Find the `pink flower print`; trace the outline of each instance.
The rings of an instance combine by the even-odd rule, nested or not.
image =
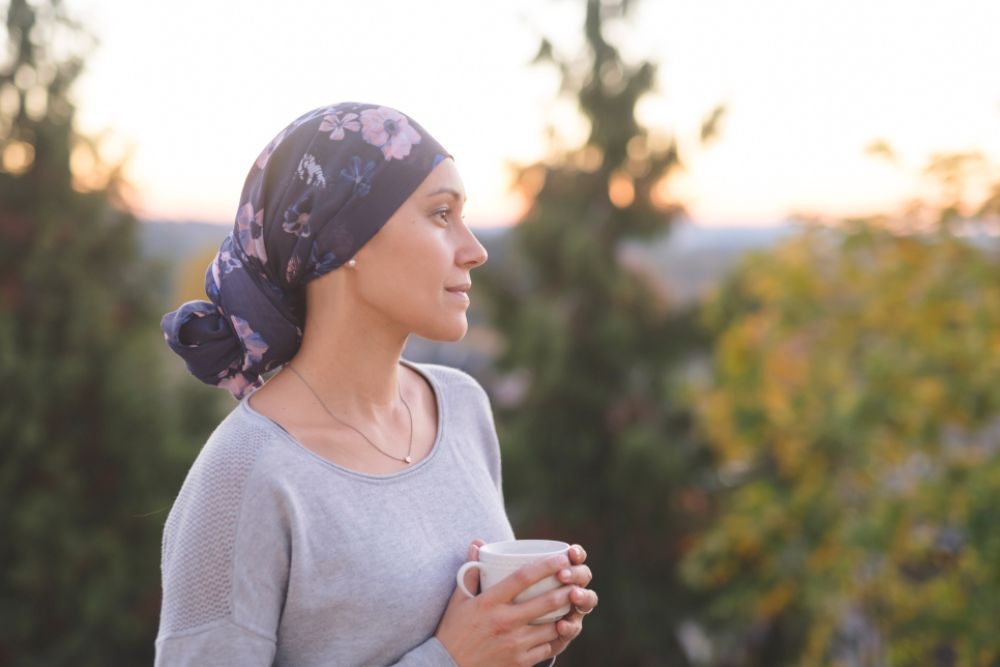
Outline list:
[[[267,255],[263,235],[263,210],[254,211],[252,204],[248,202],[239,209],[237,217],[237,226],[239,234],[239,241],[246,255],[257,258],[263,263],[267,263]]]
[[[255,383],[251,383],[242,372],[236,372],[236,374],[229,377],[222,377],[216,386],[228,390],[232,394],[235,399],[240,400],[248,393],[251,388],[257,387],[263,385],[261,380]],[[229,373],[228,369],[223,373]]]
[[[342,116],[341,112],[335,112],[330,114],[325,115],[319,127],[320,132],[330,131],[329,139],[334,140],[342,140],[345,135],[345,130],[358,131],[362,128],[358,118],[358,114],[354,113],[347,113]]]
[[[260,362],[267,351],[269,346],[259,332],[254,332],[246,320],[235,315],[231,315],[231,319],[234,329],[240,338],[246,351],[245,358],[246,365],[252,365]]]
[[[386,160],[405,158],[410,152],[412,145],[418,144],[421,138],[418,132],[410,126],[407,118],[397,111],[386,107],[380,107],[376,109],[367,109],[361,112],[362,136],[366,142],[380,148]]]
[[[298,255],[293,255],[289,261],[286,270],[286,282],[289,284],[294,284],[300,273],[302,267],[302,263]]]
[[[309,225],[309,221],[312,204],[312,198],[307,196],[306,198],[298,202],[286,210],[284,216],[283,230],[287,232],[303,238],[310,236],[312,231]]]

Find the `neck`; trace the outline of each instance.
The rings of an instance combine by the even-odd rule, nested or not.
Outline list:
[[[300,348],[291,362],[294,367],[305,379],[329,411],[350,423],[391,422],[400,410],[406,418],[404,406],[400,402],[400,359],[407,337],[400,333],[392,333],[384,326],[366,326],[362,319],[355,317],[350,321],[337,321],[334,317],[324,321],[317,318],[308,320]]]

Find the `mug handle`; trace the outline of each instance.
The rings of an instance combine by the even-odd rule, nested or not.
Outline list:
[[[478,561],[470,561],[463,564],[458,571],[456,577],[456,582],[458,586],[467,596],[471,598],[476,597],[467,588],[464,583],[464,576],[470,569],[480,567],[481,563]],[[556,663],[557,656],[553,656],[546,667],[551,667]]]
[[[458,571],[456,577],[457,586],[470,598],[475,597],[475,595],[468,590],[464,583],[464,576],[468,570],[479,567],[481,563],[477,561],[469,561],[462,565]]]

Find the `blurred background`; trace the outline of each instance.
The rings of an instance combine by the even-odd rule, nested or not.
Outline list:
[[[163,523],[188,467],[213,428],[235,404],[226,392],[199,384],[163,343],[158,318],[184,301],[203,297],[204,271],[232,223],[242,182],[255,156],[279,129],[307,109],[342,100],[375,101],[411,113],[454,153],[468,190],[467,220],[489,250],[490,261],[475,272],[469,334],[457,345],[412,338],[403,356],[459,367],[475,375],[490,393],[503,449],[505,493],[515,532],[585,544],[601,604],[559,664],[594,666],[997,666],[1000,658],[1000,267],[996,234],[1000,216],[1000,5],[990,0],[848,1],[509,0],[501,3],[286,2],[10,0],[0,3],[5,25],[0,88],[0,665],[150,665],[159,612],[159,552]]]

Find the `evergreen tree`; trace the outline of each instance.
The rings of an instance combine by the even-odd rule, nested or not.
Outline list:
[[[677,635],[693,601],[675,573],[691,523],[704,508],[696,481],[700,451],[688,433],[689,414],[674,406],[677,370],[703,343],[689,312],[671,307],[659,286],[629,266],[621,250],[626,239],[651,239],[666,233],[680,210],[664,197],[667,176],[680,164],[676,142],[656,135],[636,121],[636,104],[655,84],[655,66],[648,61],[631,66],[603,34],[606,20],[624,20],[628,2],[587,1],[585,20],[586,53],[578,60],[561,59],[550,41],[543,40],[536,61],[556,66],[562,74],[562,90],[574,96],[591,130],[584,145],[521,171],[521,187],[536,190],[529,212],[511,232],[502,274],[488,263],[479,278],[493,322],[508,344],[497,363],[500,371],[527,379],[525,393],[513,407],[497,402],[498,428],[504,449],[504,478],[509,511],[519,537],[552,537],[586,545],[601,604],[569,651],[573,665],[684,665],[689,663]],[[719,110],[705,124],[704,137],[712,136]]]
[[[140,263],[135,241],[136,219],[116,205],[119,181],[114,168],[106,169],[103,184],[71,169],[71,156],[94,147],[74,131],[74,106],[69,92],[94,41],[69,17],[61,3],[11,0],[4,9],[7,43],[0,74],[0,383],[0,578],[0,665],[70,665],[150,664],[159,611],[159,543],[166,512],[197,442],[214,416],[211,405],[190,393],[180,398],[165,389],[162,340],[156,324],[163,307],[149,295],[157,278]]]

